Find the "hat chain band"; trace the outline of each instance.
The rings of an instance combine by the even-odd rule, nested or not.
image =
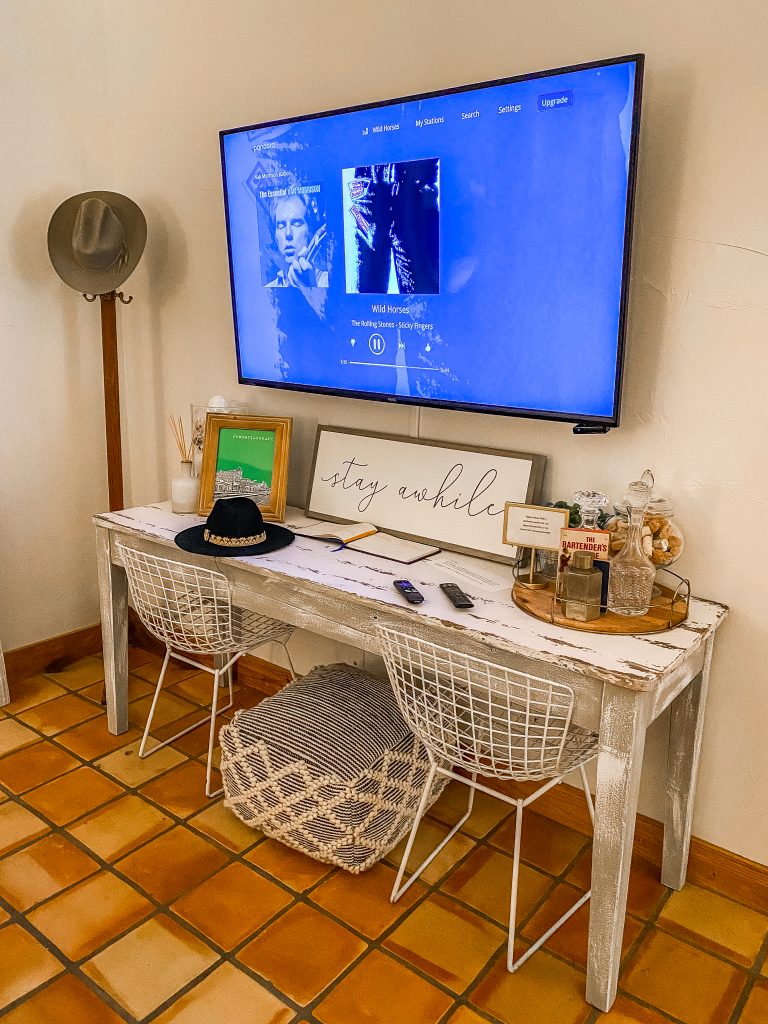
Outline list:
[[[266,532],[246,537],[233,538],[220,536],[212,533],[206,528],[203,535],[205,541],[216,545],[228,547],[237,547],[254,545],[266,541]]]

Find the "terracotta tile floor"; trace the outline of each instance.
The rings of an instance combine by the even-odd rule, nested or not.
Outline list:
[[[111,737],[99,702],[103,669],[99,658],[88,657],[56,674],[41,675],[12,687],[13,703],[0,711],[0,1016],[5,1024],[156,1022],[160,1024],[570,1024],[768,1024],[768,916],[692,884],[674,894],[659,884],[657,868],[639,859],[633,865],[618,998],[611,1013],[602,1016],[584,1001],[588,906],[579,910],[515,976],[505,971],[505,930],[513,825],[503,804],[481,795],[465,829],[396,906],[388,901],[400,850],[362,876],[352,876],[311,860],[244,826],[217,800],[204,797],[205,726],[145,761],[137,758],[138,733],[161,662],[144,651],[130,650],[131,731]],[[520,949],[541,933],[589,885],[589,838],[529,811],[525,820],[519,906],[523,916]],[[159,736],[198,718],[209,693],[208,678],[175,666],[170,697],[159,716]],[[418,848],[438,840],[461,811],[464,793],[451,786],[432,810]],[[240,689],[235,704],[246,707],[258,698],[254,691]]]

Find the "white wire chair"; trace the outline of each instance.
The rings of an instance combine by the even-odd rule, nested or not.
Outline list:
[[[422,796],[391,894],[393,904],[410,887],[468,819],[472,811],[475,790],[479,790],[516,807],[512,887],[510,903],[507,969],[514,972],[570,917],[592,896],[589,890],[515,961],[514,947],[523,809],[558,783],[568,773],[578,769],[593,826],[594,809],[584,767],[597,753],[598,736],[572,724],[573,691],[566,685],[518,672],[378,625],[377,629],[382,655],[404,719],[426,748],[431,767],[423,788]],[[403,884],[403,878],[435,776],[440,774],[469,786],[468,806],[464,816]],[[545,782],[527,797],[515,799],[478,782],[477,775],[503,780]],[[457,773],[457,768],[469,773],[469,778]]]
[[[202,719],[147,749],[146,744],[169,662],[173,658],[213,675],[205,792],[208,797],[218,796],[223,790],[210,791],[216,716],[231,708],[233,703],[232,667],[242,655],[268,642],[275,642],[283,647],[292,678],[296,675],[287,645],[295,627],[232,605],[230,583],[222,573],[147,553],[120,543],[119,549],[126,571],[130,594],[135,609],[144,626],[166,645],[166,652],[139,748],[139,757],[146,757],[197,728],[209,719]],[[211,654],[226,657],[226,661],[213,669],[187,656],[190,654]],[[220,681],[224,676],[228,680],[229,700],[225,706],[218,707]]]

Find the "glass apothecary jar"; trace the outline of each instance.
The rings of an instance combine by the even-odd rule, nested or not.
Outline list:
[[[653,566],[667,568],[675,562],[682,553],[684,545],[684,535],[674,520],[675,510],[665,498],[658,497],[650,501],[644,515],[641,542],[644,554],[652,560]],[[612,558],[623,549],[629,532],[629,517],[626,503],[616,503],[614,507],[615,515],[605,524],[611,535],[610,544],[610,554]]]

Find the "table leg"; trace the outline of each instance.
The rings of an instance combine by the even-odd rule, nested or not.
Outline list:
[[[10,694],[3,653],[0,647],[0,706],[7,705],[10,701]]]
[[[626,908],[626,900],[647,721],[647,694],[606,684],[603,693],[597,775],[587,978],[587,1000],[601,1011],[609,1011],[616,995]]]
[[[674,889],[681,889],[686,878],[696,786],[702,739],[707,689],[712,656],[713,638],[708,639],[703,669],[671,704],[663,853],[661,879],[662,883]]]
[[[213,667],[216,669],[221,669],[231,657],[230,653],[227,652],[223,653],[213,653]],[[224,688],[228,687],[228,678],[222,674],[219,678],[219,687]]]
[[[102,527],[97,527],[97,550],[102,636],[108,728],[111,733],[120,734],[128,730],[128,600],[127,579],[124,569],[111,563],[110,532]]]

